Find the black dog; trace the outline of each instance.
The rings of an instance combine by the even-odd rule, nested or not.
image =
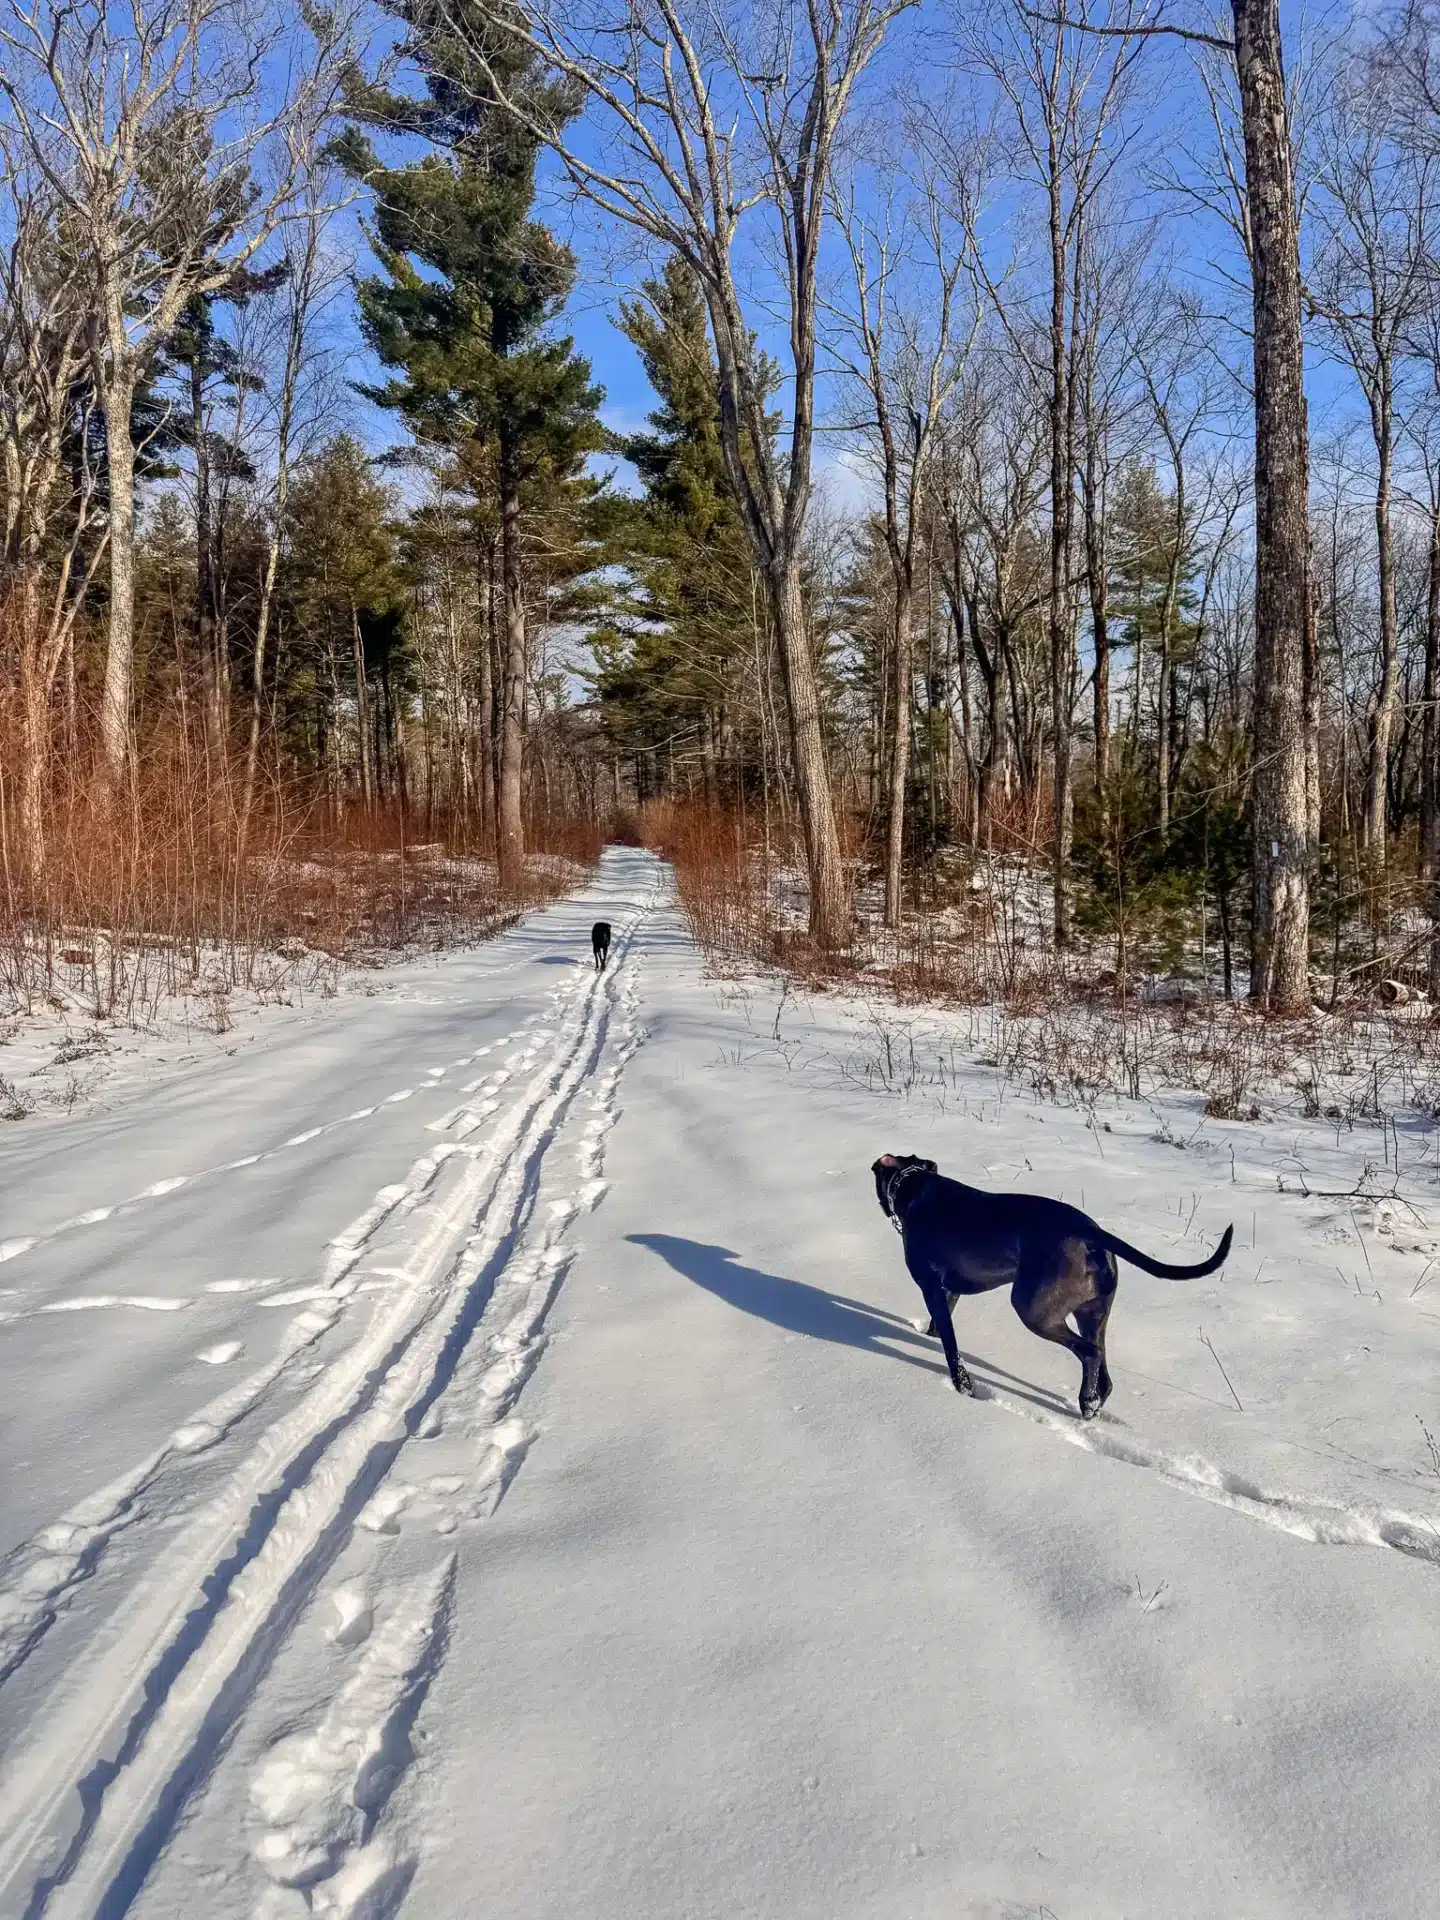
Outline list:
[[[596,970],[603,970],[607,962],[611,938],[611,928],[609,922],[599,921],[592,926],[592,948]]]
[[[1116,1255],[1160,1278],[1182,1280],[1210,1275],[1225,1263],[1234,1231],[1228,1226],[1214,1255],[1194,1267],[1158,1262],[1112,1234],[1074,1206],[1039,1196],[986,1193],[939,1175],[934,1161],[914,1156],[884,1154],[872,1166],[880,1206],[902,1234],[907,1268],[920,1288],[932,1318],[927,1332],[940,1337],[954,1388],[973,1393],[973,1384],[959,1357],[951,1319],[955,1298],[1010,1284],[1012,1303],[1023,1324],[1042,1338],[1066,1347],[1080,1359],[1083,1371],[1079,1403],[1082,1418],[1092,1419],[1113,1391],[1105,1354],[1105,1328],[1118,1283]],[[1072,1314],[1078,1333],[1066,1322]]]

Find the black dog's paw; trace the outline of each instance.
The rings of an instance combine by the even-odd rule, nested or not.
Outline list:
[[[952,1375],[952,1384],[956,1392],[974,1397],[975,1390],[972,1378],[963,1371],[957,1376]]]
[[[925,1337],[937,1338],[937,1329],[933,1318],[927,1321],[923,1330]]]
[[[1082,1399],[1079,1404],[1081,1419],[1087,1422],[1092,1420],[1100,1413],[1104,1401],[1098,1397],[1090,1400]]]

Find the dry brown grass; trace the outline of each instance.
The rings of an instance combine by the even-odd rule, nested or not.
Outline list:
[[[459,823],[433,819],[426,834],[398,805],[337,811],[324,797],[274,775],[264,782],[247,814],[240,760],[208,751],[181,727],[159,729],[143,742],[122,791],[112,797],[89,752],[57,763],[47,798],[42,848],[21,844],[15,815],[14,757],[0,737],[0,1003],[25,1011],[61,991],[99,1018],[144,1019],[162,996],[240,989],[266,994],[388,952],[474,939],[505,925],[519,912],[565,891],[601,851],[597,826],[534,822],[526,874],[519,884],[503,889],[472,832]]]

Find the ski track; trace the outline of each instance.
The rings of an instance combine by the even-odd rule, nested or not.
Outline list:
[[[90,1208],[37,1233],[0,1240],[0,1264],[5,1264],[78,1229],[132,1213],[148,1202],[166,1197],[194,1183],[269,1162],[325,1135],[370,1118],[387,1108],[438,1086],[444,1075],[463,1069],[509,1045],[547,1017],[543,1013],[531,1016],[522,1026],[485,1045],[440,1066],[424,1069],[425,1079],[418,1085],[401,1088],[337,1119],[326,1121],[292,1135],[274,1146],[226,1162],[158,1179],[137,1193],[112,1204]],[[487,1077],[498,1086],[510,1077],[509,1068]],[[524,1049],[512,1059],[512,1066],[532,1056]],[[435,1130],[443,1130],[447,1119],[432,1124]],[[475,1080],[471,1089],[485,1083]]]
[[[253,1442],[219,1487],[175,1530],[68,1671],[64,1699],[0,1762],[0,1913],[97,1918],[125,1913],[197,1782],[206,1775],[265,1670],[356,1527],[394,1532],[412,1492],[392,1472],[409,1439],[438,1431],[441,1398],[460,1388],[484,1463],[476,1478],[431,1484],[426,1499],[447,1504],[438,1533],[494,1512],[530,1440],[511,1410],[544,1345],[539,1331],[571,1256],[559,1243],[570,1223],[605,1191],[596,1173],[623,1066],[640,1041],[630,948],[659,880],[620,929],[610,969],[564,983],[551,994],[553,1012],[451,1065],[467,1065],[523,1036],[503,1065],[463,1089],[475,1098],[434,1124],[452,1132],[330,1242],[320,1281],[255,1304],[303,1303],[270,1362],[180,1424],[160,1447],[15,1551],[0,1570],[0,1683],[27,1658],[122,1530],[143,1522],[167,1473],[223,1438],[363,1290],[380,1295],[366,1330]],[[364,1645],[372,1617],[381,1617],[369,1653],[287,1758],[272,1751],[251,1796],[263,1824],[255,1849],[283,1913],[390,1914],[411,1873],[403,1858],[371,1832],[397,1775],[409,1717],[443,1645],[453,1554],[430,1576],[379,1604],[338,1595],[337,1646]],[[534,1220],[546,1157],[588,1079],[595,1088],[579,1156],[581,1188]],[[466,1137],[499,1110],[498,1088],[520,1082],[481,1146]],[[390,1237],[370,1280],[355,1271],[383,1231]],[[282,1281],[241,1279],[211,1288],[261,1293]],[[240,1352],[239,1343],[199,1356],[216,1365]]]
[[[378,1630],[373,1625],[385,1600],[383,1582],[374,1574],[346,1581],[327,1595],[337,1617],[330,1643],[352,1650],[365,1646],[354,1675],[307,1726],[294,1731],[292,1711],[250,1776],[250,1854],[270,1883],[254,1909],[258,1920],[311,1913],[341,1920],[378,1920],[395,1912],[418,1864],[414,1843],[378,1823],[409,1758],[407,1732],[443,1653],[443,1625],[454,1554],[393,1591]],[[592,1178],[533,1217],[496,1281],[484,1321],[489,1336],[468,1346],[442,1399],[437,1397],[415,1435],[423,1440],[439,1432],[441,1413],[462,1432],[476,1466],[469,1474],[429,1476],[422,1486],[384,1484],[360,1515],[358,1524],[379,1538],[395,1532],[408,1505],[423,1498],[426,1525],[443,1538],[494,1513],[514,1479],[534,1437],[514,1408],[544,1349],[543,1324],[574,1254],[563,1237],[578,1215],[599,1202],[605,1182]],[[625,1064],[642,1041],[632,979],[625,983],[619,1046],[596,1086],[576,1157],[581,1174],[600,1164],[603,1137],[617,1118],[616,1095]]]

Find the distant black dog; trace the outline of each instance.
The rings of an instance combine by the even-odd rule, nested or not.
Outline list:
[[[1039,1337],[1067,1347],[1083,1364],[1079,1408],[1084,1419],[1092,1419],[1113,1391],[1105,1354],[1105,1329],[1118,1282],[1116,1255],[1161,1279],[1185,1280],[1215,1272],[1228,1257],[1234,1229],[1228,1226],[1214,1255],[1194,1267],[1156,1261],[1107,1231],[1076,1207],[1040,1196],[986,1193],[939,1175],[934,1161],[914,1156],[884,1154],[872,1166],[879,1205],[902,1233],[907,1268],[922,1292],[931,1317],[928,1333],[940,1337],[954,1388],[973,1393],[973,1384],[959,1357],[951,1319],[955,1298],[1010,1284],[1012,1303],[1022,1322]]]
[[[599,921],[592,926],[592,948],[596,970],[603,970],[607,962],[611,938],[611,928],[609,922]]]

